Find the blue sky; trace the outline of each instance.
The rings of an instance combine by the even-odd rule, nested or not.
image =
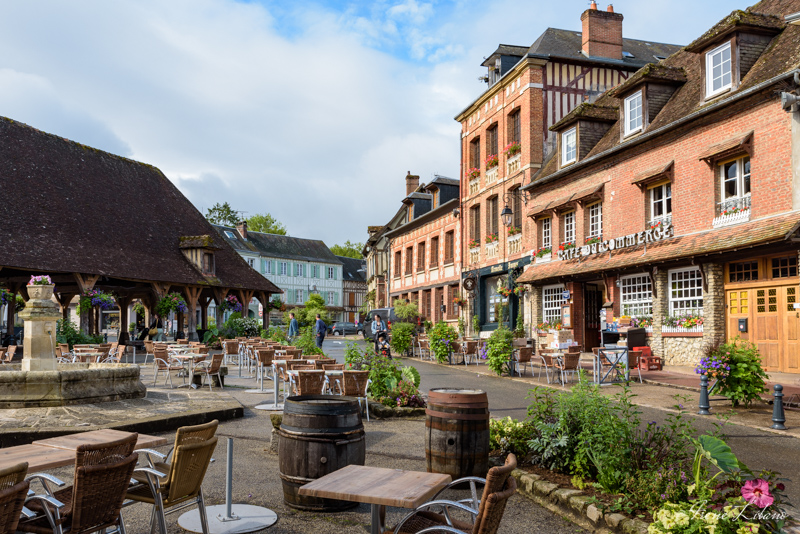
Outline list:
[[[5,31],[0,32],[0,114],[55,134],[157,166],[202,210],[224,200],[248,214],[270,212],[284,223],[293,236],[322,239],[328,244],[365,240],[367,226],[385,223],[398,209],[407,170],[427,181],[434,173],[459,176],[459,125],[452,119],[487,87],[476,80],[485,70],[479,64],[501,43],[529,46],[547,27],[580,30],[580,13],[589,6],[587,1],[381,0],[374,2],[312,2],[209,0],[41,0],[24,2],[1,0]],[[734,9],[747,6],[727,1],[671,0],[667,2],[619,1],[613,7],[624,16],[624,36],[685,45]]]

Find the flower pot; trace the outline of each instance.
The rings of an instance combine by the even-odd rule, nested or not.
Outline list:
[[[55,285],[30,285],[26,287],[30,299],[43,300],[48,300],[52,297],[54,290]]]

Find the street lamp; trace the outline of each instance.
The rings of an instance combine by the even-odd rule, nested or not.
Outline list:
[[[509,227],[511,226],[513,214],[512,210],[509,207],[506,203],[503,209],[500,214],[501,220],[504,226]]]
[[[511,227],[513,219],[513,211],[509,206],[515,199],[519,198],[526,207],[529,199],[529,195],[527,191],[522,191],[520,187],[509,191],[503,194],[504,207],[500,214],[502,223],[507,227]]]

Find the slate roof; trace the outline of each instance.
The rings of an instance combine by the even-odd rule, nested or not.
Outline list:
[[[0,231],[3,240],[0,265],[23,270],[39,270],[54,273],[83,273],[130,280],[179,284],[215,286],[280,293],[280,289],[250,268],[244,260],[218,236],[208,221],[157,167],[102,151],[39,130],[4,117],[0,117]],[[181,238],[190,236],[201,240],[215,250],[216,277],[204,277],[180,250]]]
[[[593,103],[583,102],[576,107],[559,121],[549,128],[551,131],[556,131],[582,119],[586,119],[607,122],[616,122],[619,118],[619,108],[592,104]]]
[[[276,234],[269,234],[247,230],[248,239],[244,240],[236,229],[220,225],[213,225],[223,240],[236,250],[242,252],[273,257],[333,264],[341,264],[340,258],[333,254],[323,241],[319,240],[306,239]],[[225,236],[225,231],[231,232],[234,237]]]
[[[735,99],[745,92],[782,74],[787,74],[800,66],[800,26],[789,25],[774,37],[756,62],[745,75],[736,89],[721,97],[709,101],[705,99],[705,80],[702,72],[703,54],[695,53],[683,49],[662,61],[659,65],[682,70],[686,76],[686,82],[679,86],[658,114],[653,118],[643,134],[620,142],[621,121],[617,120],[589,153],[579,161],[559,172],[557,158],[551,157],[534,176],[531,184],[523,187],[529,188],[578,171],[593,162],[597,162],[608,153],[649,140],[648,134],[663,128],[665,131],[675,123],[689,116],[703,111],[711,106],[724,106],[726,102]],[[763,0],[746,11],[776,16],[800,10],[800,0]],[[619,107],[621,102],[608,91],[595,100],[596,106]]]
[[[358,282],[366,282],[366,264],[365,260],[341,256],[335,256],[343,263],[343,281]],[[359,272],[360,269],[364,269],[364,271]]]
[[[523,46],[500,44],[496,50],[488,57],[484,61],[481,65],[487,67],[494,66],[494,58],[501,56],[512,56],[521,57],[525,56],[529,49],[529,46]]]
[[[644,245],[629,247],[615,251],[567,261],[554,261],[544,264],[532,265],[518,278],[517,282],[534,282],[556,277],[580,275],[613,269],[631,268],[649,266],[659,262],[695,258],[705,255],[725,252],[734,249],[757,246],[786,240],[800,228],[800,212],[795,211],[771,217],[758,219],[728,227],[707,230],[687,235],[679,236],[647,245],[647,254],[643,254]]]

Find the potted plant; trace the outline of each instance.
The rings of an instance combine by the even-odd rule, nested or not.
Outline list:
[[[535,257],[537,258],[541,258],[552,253],[552,248],[550,247],[540,247],[535,253]]]
[[[504,148],[503,152],[506,157],[510,158],[521,152],[521,144],[518,142],[511,142]]]
[[[128,328],[128,332],[132,335],[134,335],[136,330],[136,322],[130,322]]]
[[[480,177],[480,169],[476,168],[471,168],[467,170],[467,175],[470,179],[474,179]]]
[[[492,168],[497,167],[499,163],[499,160],[498,155],[494,154],[489,156],[485,159],[484,164],[485,162],[485,168],[488,170]]]
[[[473,248],[478,248],[480,245],[479,241],[476,239],[471,239],[468,244],[468,248],[472,249]]]
[[[31,299],[46,300],[52,296],[54,288],[54,285],[48,275],[41,275],[37,276],[32,276],[27,285],[28,294]]]
[[[498,241],[498,234],[496,233],[489,233],[485,238],[485,242],[488,244],[494,243],[494,242]]]

